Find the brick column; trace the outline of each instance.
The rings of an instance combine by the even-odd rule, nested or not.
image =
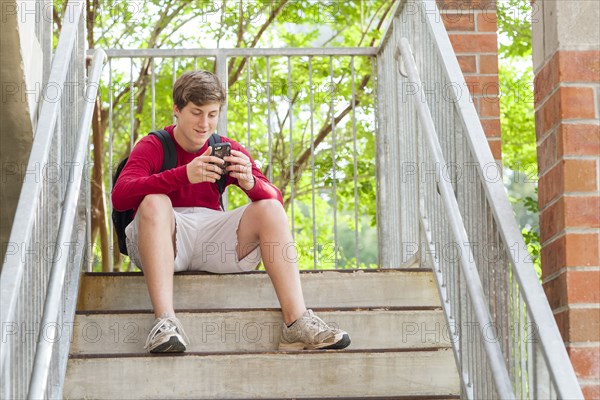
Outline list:
[[[488,0],[437,0],[440,11],[470,92],[475,106],[478,112],[495,160],[501,161],[501,138],[498,69],[498,50],[496,10],[496,2]]]
[[[599,127],[600,71],[600,33],[598,26],[600,2],[585,0],[545,0],[534,4],[533,21],[533,43],[535,82],[535,104],[539,178],[540,229],[542,246],[543,285],[584,393],[587,399],[600,399],[600,258],[599,254],[600,230],[600,131]]]

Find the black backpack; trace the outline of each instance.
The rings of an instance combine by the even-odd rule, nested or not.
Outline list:
[[[125,229],[133,219],[134,214],[133,209],[122,211],[118,211],[113,208],[112,215],[112,220],[114,225],[118,240],[119,249],[122,254],[128,255],[126,244],[126,240]],[[160,172],[175,168],[177,164],[177,157],[175,144],[168,132],[164,130],[157,130],[148,134],[157,136],[161,142],[164,155],[163,163]],[[226,175],[223,175],[221,179],[216,182],[220,197],[219,199],[222,209],[225,210],[223,203],[222,195],[225,189]],[[127,162],[128,157],[125,157],[118,165],[113,177],[113,189],[121,173]],[[221,136],[215,133],[209,138],[209,147],[221,142]]]

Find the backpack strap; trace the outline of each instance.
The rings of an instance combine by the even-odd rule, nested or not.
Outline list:
[[[222,175],[221,177],[216,183],[219,193],[219,199],[222,210],[225,211],[225,209],[223,201],[223,195],[225,188],[227,175]],[[222,142],[222,139],[220,135],[216,133],[213,133],[209,138],[208,140],[211,147],[216,144]]]
[[[164,157],[162,167],[160,172],[165,171],[176,167],[177,161],[177,156],[175,144],[172,138],[166,130],[158,130],[149,133],[157,137],[158,137],[162,145]]]

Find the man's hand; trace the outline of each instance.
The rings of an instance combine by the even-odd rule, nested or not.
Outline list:
[[[195,158],[189,163],[186,166],[187,176],[191,184],[192,183],[209,182],[213,183],[220,179],[223,171],[222,167],[224,163],[224,161],[218,157],[212,156],[212,147],[208,146],[207,150],[201,155]]]
[[[255,184],[254,177],[252,174],[252,166],[250,160],[243,152],[231,149],[231,156],[224,157],[224,160],[231,164],[226,169],[232,177],[237,178],[240,186],[245,190],[251,190]]]

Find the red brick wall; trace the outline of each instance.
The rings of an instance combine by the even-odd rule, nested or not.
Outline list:
[[[600,51],[556,51],[535,74],[536,130],[538,151],[540,226],[542,249],[543,284],[586,398],[591,399],[600,398],[600,387],[597,382],[600,375],[600,233],[600,185],[599,181],[600,131],[599,121],[600,77]]]
[[[495,159],[501,161],[501,140],[498,69],[498,46],[496,13],[495,2],[487,0],[437,0],[438,5],[452,44],[479,115],[491,149]]]

